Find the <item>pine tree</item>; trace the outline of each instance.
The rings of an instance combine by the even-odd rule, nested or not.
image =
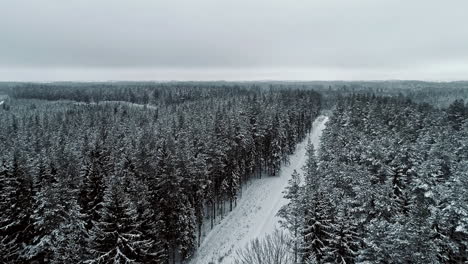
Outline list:
[[[153,209],[153,207],[146,198],[140,204],[146,207],[141,214],[139,214],[138,220],[141,224],[139,229],[142,233],[143,237],[142,238],[151,242],[151,246],[148,250],[148,254],[147,254],[141,259],[145,263],[155,263],[155,264],[167,262],[168,257],[165,248],[165,244],[163,240],[163,217],[160,211]]]
[[[88,234],[86,227],[85,216],[80,213],[80,209],[75,198],[67,202],[69,208],[66,214],[65,220],[54,230],[52,232],[51,236],[53,237],[51,246],[54,250],[53,255],[51,258],[50,263],[82,263],[86,258],[87,254],[86,247]]]
[[[358,254],[360,246],[360,239],[359,234],[353,220],[344,209],[340,209],[338,213],[335,216],[335,221],[333,221],[333,228],[329,234],[330,234],[327,245],[323,249],[325,255],[323,259],[324,263],[336,263],[338,264],[355,263],[355,258]]]
[[[281,223],[282,227],[288,229],[291,234],[293,240],[294,246],[294,262],[296,262],[298,258],[298,244],[300,243],[299,238],[299,230],[303,213],[300,210],[300,176],[295,169],[284,192],[284,198],[289,199],[289,203],[285,205],[279,210],[278,215],[282,218]]]
[[[150,249],[153,247],[151,241],[143,238],[143,234],[139,230],[141,224],[138,220],[138,216],[135,206],[129,199],[127,194],[123,191],[122,180],[112,176],[104,192],[104,199],[98,212],[100,216],[99,220],[95,221],[90,232],[90,241],[89,250],[91,257],[86,263],[139,263],[145,260],[147,255],[151,254]]]
[[[447,111],[448,115],[448,119],[451,123],[453,128],[456,130],[460,130],[464,119],[466,119],[468,115],[468,111],[466,109],[464,105],[464,101],[462,100],[456,100],[448,107]]]
[[[310,140],[309,139],[306,149],[306,158],[307,156],[306,162],[303,168],[304,172],[304,183],[307,189],[308,188],[313,188],[315,184],[319,181],[317,169],[318,167],[315,151],[314,145],[312,144]]]
[[[20,250],[20,244],[17,240],[18,236],[15,226],[17,223],[15,217],[15,201],[14,196],[16,191],[15,180],[13,177],[11,169],[6,159],[4,159],[1,164],[0,169],[0,210],[2,213],[0,216],[0,256],[2,256],[2,261],[7,262],[13,262],[17,260]]]
[[[397,153],[397,155],[391,164],[393,167],[393,172],[391,178],[391,182],[393,189],[393,196],[396,201],[400,204],[400,209],[401,213],[406,214],[408,213],[410,205],[409,191],[408,189],[410,184],[412,180],[413,173],[412,172],[412,165],[409,159],[409,154],[402,151]]]
[[[0,218],[0,250],[5,261],[12,262],[21,262],[21,258],[24,254],[22,245],[30,240],[31,236],[30,219],[32,212],[32,206],[33,202],[32,195],[33,191],[32,180],[26,172],[23,158],[18,152],[14,152],[11,164],[4,159],[0,172],[0,176],[2,181],[0,197],[1,199],[0,205],[2,210],[2,215]]]
[[[304,168],[304,185],[301,189],[301,203],[303,214],[303,220],[300,227],[301,243],[300,249],[302,261],[309,263],[321,262],[326,254],[325,249],[329,244],[332,230],[331,205],[329,201],[329,197],[325,194],[325,180],[319,170],[314,147],[309,141],[306,150],[307,159]]]
[[[310,261],[313,259],[317,261],[321,261],[326,253],[325,248],[329,245],[332,229],[332,221],[330,217],[330,207],[326,197],[322,192],[304,192],[303,194],[302,201],[304,213],[304,219],[300,226],[301,244],[300,249],[302,261]]]
[[[34,236],[31,242],[24,250],[24,258],[29,261],[50,262],[54,253],[53,239],[54,240],[53,232],[57,230],[60,225],[66,218],[66,209],[64,206],[63,199],[60,195],[60,189],[64,187],[60,185],[55,166],[52,162],[46,167],[45,171],[39,170],[42,175],[39,175],[39,179],[37,191],[34,197],[34,210],[31,216],[31,221],[33,229],[32,232]]]
[[[190,257],[195,247],[195,234],[194,211],[192,207],[182,185],[184,179],[175,170],[174,165],[173,142],[169,141],[160,148],[158,165],[159,169],[158,178],[159,182],[157,185],[156,201],[154,201],[156,208],[162,215],[161,221],[162,227],[161,237],[165,243],[165,255],[171,256],[171,259],[175,262],[176,251],[180,251],[184,259]]]
[[[142,257],[142,262],[147,263],[162,263],[167,257],[164,253],[164,245],[161,236],[162,232],[161,225],[161,215],[156,207],[150,203],[149,198],[152,194],[149,188],[144,181],[136,167],[131,155],[125,153],[121,163],[119,166],[119,177],[123,182],[124,192],[126,192],[131,203],[135,205],[137,217],[137,222],[140,223],[137,231],[141,232],[142,236],[142,239],[147,240],[151,243],[151,247],[148,250],[148,254]]]
[[[190,172],[190,188],[192,196],[191,199],[191,203],[194,209],[198,229],[197,242],[199,247],[201,243],[201,238],[202,226],[204,222],[205,207],[205,203],[207,196],[209,185],[209,180],[207,179],[206,156],[202,153],[196,153],[194,150],[191,154],[191,158],[187,168]]]
[[[83,161],[82,176],[83,182],[81,188],[79,199],[79,204],[82,209],[82,213],[87,217],[87,229],[90,229],[93,221],[99,220],[99,216],[98,212],[103,200],[104,192],[104,184],[108,176],[112,169],[109,158],[109,153],[101,143],[96,143],[95,148],[91,150],[87,157],[85,157]]]
[[[398,236],[403,227],[399,222],[389,222],[386,220],[379,220],[373,219],[366,227],[366,237],[364,237],[364,241],[365,247],[361,248],[358,255],[357,260],[358,263],[368,264],[373,263],[401,263],[402,261],[400,257],[396,257],[404,250],[404,246],[407,242]]]

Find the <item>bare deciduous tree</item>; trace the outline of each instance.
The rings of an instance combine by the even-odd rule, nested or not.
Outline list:
[[[258,238],[252,241],[243,249],[237,250],[237,257],[236,264],[262,264],[266,263],[271,264],[293,264],[293,258],[291,246],[291,240],[288,235],[284,232],[279,230],[275,230],[272,234],[266,236],[260,240]]]

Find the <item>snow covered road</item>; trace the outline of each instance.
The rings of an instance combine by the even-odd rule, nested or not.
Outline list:
[[[217,225],[208,234],[192,260],[190,264],[210,264],[219,263],[228,264],[233,263],[236,250],[245,246],[249,242],[257,237],[260,238],[267,234],[272,233],[275,228],[279,227],[277,213],[282,206],[288,201],[283,198],[283,190],[287,185],[293,171],[296,170],[301,173],[306,160],[306,146],[309,139],[318,149],[320,137],[327,121],[328,117],[324,116],[320,116],[314,121],[311,133],[302,142],[297,145],[295,153],[290,156],[290,164],[287,164],[282,167],[279,176],[252,180],[250,185],[244,191],[242,197],[238,202],[237,207],[231,212]]]

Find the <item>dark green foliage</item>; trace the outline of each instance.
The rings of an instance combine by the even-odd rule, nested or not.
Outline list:
[[[468,135],[466,109],[462,101],[455,101],[446,111],[414,103],[403,97],[394,98],[363,95],[353,95],[339,100],[323,134],[317,174],[321,176],[312,182],[319,194],[327,194],[327,203],[321,203],[324,199],[319,196],[308,202],[312,209],[324,211],[328,224],[323,241],[318,239],[306,242],[305,254],[313,255],[313,261],[321,263],[461,263],[467,260],[468,233],[466,226],[468,213],[467,198],[468,187],[467,183],[468,168],[466,163]],[[324,233],[313,226],[315,221],[306,220],[304,226],[315,236]],[[307,193],[317,193],[313,188]]]
[[[114,255],[121,259],[149,263],[163,263],[189,258],[201,241],[202,226],[208,224],[226,210],[224,202],[229,201],[231,210],[235,205],[241,185],[265,172],[274,175],[285,158],[308,131],[320,108],[320,95],[313,91],[282,89],[264,89],[253,84],[234,85],[166,84],[106,84],[91,83],[87,84],[21,84],[9,90],[8,111],[0,111],[1,208],[3,213],[0,217],[1,229],[0,247],[2,258],[9,262],[42,262],[61,263],[65,260],[75,263],[98,260],[109,261],[106,256]],[[137,251],[130,250],[131,245],[142,246]],[[114,231],[120,234],[120,240],[111,235]]]
[[[146,238],[141,231],[141,223],[138,219],[138,215],[135,206],[130,200],[123,190],[123,184],[122,179],[112,177],[105,190],[102,205],[98,211],[100,216],[99,220],[93,222],[93,226],[90,232],[90,245],[89,250],[91,258],[85,263],[140,263],[148,259],[152,254],[151,249],[153,248],[152,241]]]
[[[6,158],[3,158],[2,166],[0,170],[1,184],[1,206],[2,214],[0,220],[0,236],[2,245],[0,247],[2,257],[7,261],[15,263],[20,261],[23,254],[23,249],[21,246],[21,241],[29,241],[32,235],[31,231],[30,217],[33,212],[33,184],[32,179],[26,172],[25,159],[15,151],[12,158],[9,162]]]

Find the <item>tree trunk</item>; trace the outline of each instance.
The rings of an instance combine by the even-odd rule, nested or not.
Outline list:
[[[199,222],[198,225],[198,247],[200,247],[201,243],[201,234],[202,222]]]
[[[221,214],[222,218],[224,216],[225,202],[225,197],[223,194],[223,197],[222,197],[220,205],[221,205]]]
[[[176,264],[175,255],[175,247],[173,246],[172,252],[173,264]]]
[[[297,263],[297,257],[298,253],[297,246],[297,219],[295,219],[295,223],[296,227],[294,231],[295,231],[294,234],[295,232],[294,245],[295,243],[294,248],[295,246],[294,251],[294,263]]]
[[[213,212],[214,222],[216,219],[216,211],[217,201],[214,201],[213,206]],[[213,229],[213,226],[212,227]]]
[[[213,201],[209,201],[210,205],[209,212],[211,223],[211,229],[213,229],[214,224],[213,207]]]

